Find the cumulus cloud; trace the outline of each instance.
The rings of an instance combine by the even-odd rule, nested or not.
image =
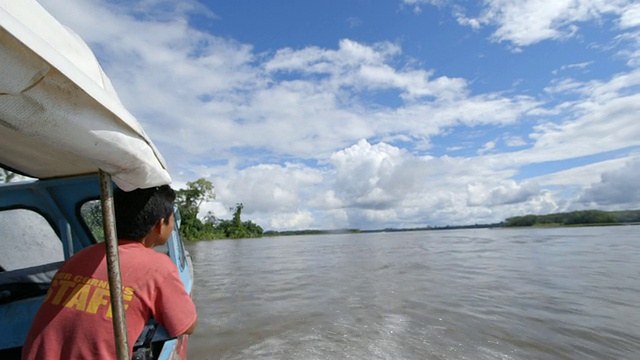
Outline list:
[[[636,157],[628,161],[624,167],[622,168],[602,173],[600,181],[592,184],[587,188],[579,199],[579,202],[587,204],[594,207],[615,205],[622,209],[640,207],[640,186],[638,180],[640,176],[640,157]]]
[[[552,194],[539,188],[538,183],[526,181],[521,183],[508,179],[514,172],[492,168],[492,162],[485,158],[467,159],[444,156],[440,158],[428,157],[417,157],[401,149],[382,143],[372,145],[361,139],[357,144],[332,154],[331,161],[336,170],[334,187],[323,197],[333,199],[329,203],[343,209],[351,224],[399,224],[410,226],[438,225],[463,222],[467,219],[489,222],[500,222],[517,208],[517,212],[536,212],[557,207]]]
[[[298,164],[273,165],[267,164],[260,164],[232,173],[225,177],[218,177],[218,184],[216,190],[218,194],[218,200],[228,202],[233,201],[240,202],[245,204],[244,212],[250,214],[257,212],[286,212],[293,213],[298,211],[304,199],[305,190],[324,181],[321,171]]]
[[[382,143],[371,146],[366,140],[360,140],[358,143],[349,148],[336,152],[329,158],[336,170],[336,179],[334,187],[335,195],[347,206],[376,209],[387,209],[393,207],[399,201],[422,189],[429,171],[427,163],[414,157],[404,150]]]
[[[534,196],[539,194],[540,190],[537,184],[533,182],[526,182],[519,184],[512,180],[502,180],[497,184],[489,185],[485,183],[475,183],[467,185],[468,199],[469,206],[488,206],[514,204],[525,202]]]
[[[293,213],[280,213],[272,217],[269,224],[270,228],[279,229],[307,229],[316,227],[317,222],[309,211],[301,211]]]

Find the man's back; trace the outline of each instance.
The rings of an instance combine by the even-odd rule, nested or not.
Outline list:
[[[97,244],[81,251],[68,260],[57,273],[45,300],[35,318],[24,346],[23,359],[52,359],[115,358],[115,351],[104,244]],[[171,336],[181,335],[195,322],[196,316],[195,306],[181,283],[175,266],[166,255],[157,252],[136,241],[119,240],[119,250],[129,346],[130,350],[150,316],[165,327]]]

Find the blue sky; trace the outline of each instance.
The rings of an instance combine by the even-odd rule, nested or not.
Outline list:
[[[89,43],[126,106],[138,118],[165,158],[177,188],[201,177],[210,180],[216,188],[217,199],[203,206],[202,212],[230,219],[229,208],[242,201],[244,215],[268,230],[352,228],[370,229],[452,225],[499,222],[510,216],[597,208],[607,210],[640,209],[640,23],[640,2],[624,0],[488,0],[476,2],[438,0],[224,1],[141,1],[39,0],[42,5]]]

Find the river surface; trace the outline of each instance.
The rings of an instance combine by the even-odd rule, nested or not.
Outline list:
[[[640,226],[538,229],[488,229],[301,236],[238,240],[208,241],[188,244],[195,268],[194,298],[199,312],[199,328],[189,339],[189,359],[562,359],[640,359]]]

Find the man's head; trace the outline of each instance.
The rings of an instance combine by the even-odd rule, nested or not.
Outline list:
[[[150,231],[157,225],[160,220],[165,224],[169,224],[174,210],[173,205],[175,198],[175,192],[167,185],[144,189],[138,189],[128,192],[117,189],[114,192],[114,200],[116,219],[117,234],[119,239],[140,240],[149,234]]]

